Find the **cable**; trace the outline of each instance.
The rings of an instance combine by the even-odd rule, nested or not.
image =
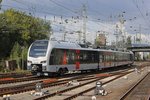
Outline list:
[[[144,16],[139,7],[137,3],[137,1],[132,0],[134,5],[135,5],[139,12],[143,18],[146,24],[150,27],[149,22],[148,24]],[[148,21],[150,22],[149,19]]]
[[[28,11],[30,10],[18,7],[14,7],[9,5],[1,5],[4,6],[8,7],[13,8],[11,7],[16,8],[22,10]],[[44,13],[49,14],[55,15],[57,14],[46,12],[40,12],[38,13],[43,13],[46,14]],[[96,22],[95,22],[97,25],[101,25],[100,24],[99,24]],[[88,20],[90,21],[97,21],[95,20]],[[101,24],[102,25],[106,27],[108,26],[106,26],[102,24]],[[94,30],[92,28],[89,30]],[[82,26],[77,26],[80,27]],[[108,27],[108,28],[109,28],[110,27]]]
[[[71,10],[68,8],[59,4],[60,3],[53,2],[55,1],[49,0],[51,1],[57,5],[62,7],[74,13],[77,13],[75,12],[72,10]],[[43,12],[43,13],[56,15],[57,14],[47,12]],[[25,4],[22,2],[23,3],[20,2],[18,3]],[[19,1],[15,0],[13,0],[17,2]],[[60,16],[61,16],[61,15],[60,14]],[[105,16],[104,15],[104,17],[105,17]]]
[[[19,1],[15,0],[11,0],[14,1],[26,7],[27,6],[29,5],[23,4]]]
[[[141,5],[141,9],[142,7],[144,11],[144,7],[146,11],[145,10],[145,15],[148,20],[150,21],[149,16],[148,18],[149,15],[147,10],[149,10],[145,4],[144,0],[141,0],[143,1],[139,0],[141,1],[142,4]]]
[[[73,13],[74,14],[78,14],[78,13],[60,4],[55,1],[51,0],[50,0],[51,2],[69,11]],[[97,25],[98,25],[102,24],[103,26],[107,27],[112,30],[111,28],[106,25],[105,25],[101,23],[98,23],[96,19],[95,21],[93,20]],[[47,14],[56,15],[54,13],[45,12],[43,13]],[[93,21],[91,20],[89,19],[89,21]],[[40,13],[42,12],[40,11],[39,11]],[[13,0],[15,1],[17,0]],[[19,3],[21,3],[20,1]],[[29,11],[28,9],[27,11]],[[78,27],[80,27],[79,25]],[[106,17],[105,16],[105,18],[106,18]]]
[[[42,14],[46,14],[55,16],[56,18],[56,16],[61,17],[59,16],[68,17],[73,17],[71,16],[63,15],[55,13],[48,12],[46,11],[42,11],[36,10],[36,13]],[[14,8],[22,11],[26,11],[30,12],[30,10],[28,9],[23,8],[19,7],[16,7],[8,5],[1,5],[9,8]]]
[[[69,11],[74,14],[76,14],[78,13],[74,11],[58,3],[52,0],[48,0],[50,1],[58,6],[59,6]]]
[[[41,4],[36,8],[36,11],[38,11],[39,14],[40,12],[44,14],[50,14],[50,15],[59,16],[60,17],[60,16],[63,16],[63,17],[73,17],[65,14],[64,15],[61,14],[53,13],[52,12],[47,12],[47,11],[50,11],[51,9],[46,9],[46,11],[43,11],[43,7],[45,7],[45,5],[43,5],[41,6]],[[22,1],[14,0],[15,2],[19,3],[27,7],[30,8],[29,5],[26,2],[24,2],[23,1],[21,2]],[[30,3],[30,5],[33,5],[33,3]],[[31,12],[30,10],[27,11]],[[35,7],[36,5],[34,5]],[[42,7],[42,6],[44,6]],[[40,8],[40,9],[39,9]]]

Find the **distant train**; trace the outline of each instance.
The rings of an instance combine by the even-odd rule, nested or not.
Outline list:
[[[33,42],[29,48],[28,52],[27,63],[28,69],[31,70],[32,73],[37,75],[40,76],[42,75],[47,76],[51,75],[52,73],[56,73],[61,75],[70,71],[83,71],[96,70],[100,70],[106,68],[119,66],[128,65],[132,65],[134,60],[134,56],[132,52],[126,52],[109,50],[99,49],[86,48],[82,48],[81,46],[76,43],[63,42],[61,41],[38,40],[34,42]]]

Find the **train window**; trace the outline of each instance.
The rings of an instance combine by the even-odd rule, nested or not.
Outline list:
[[[74,64],[76,59],[75,58],[75,51],[73,50],[59,49],[53,49],[51,54],[50,57],[49,64],[51,65],[55,65],[70,64]]]
[[[76,61],[79,60],[81,64],[86,63],[84,64],[93,63],[98,63],[98,61],[99,57],[98,52],[94,51],[85,51],[81,50],[79,54],[78,54],[74,51],[76,50],[72,50],[58,49],[53,49],[51,54],[50,57],[49,64],[51,65],[66,64],[75,64]],[[78,56],[79,55],[79,59],[77,59],[77,54]]]
[[[42,56],[42,57],[46,55],[48,45],[48,41],[35,41],[31,47],[29,54],[30,57],[37,57]]]
[[[84,51],[82,50],[80,54],[80,63],[83,63],[81,64],[86,63],[84,64],[93,63],[97,63],[99,58],[98,55],[99,57],[98,52],[94,51]]]
[[[105,55],[102,55],[102,61],[105,61]]]
[[[108,55],[105,55],[105,60],[107,63],[108,59]]]
[[[103,55],[99,54],[99,61],[100,63],[103,62]]]
[[[49,64],[50,65],[54,65],[54,50],[53,50],[50,55]]]
[[[73,50],[67,50],[67,52],[68,64],[74,64],[76,59],[75,58],[75,51]]]
[[[85,53],[83,53],[83,61],[86,62],[87,58],[87,52]]]
[[[116,63],[118,60],[118,55],[119,54],[115,53],[115,59]]]
[[[115,61],[115,55],[114,54],[116,53],[113,53],[112,56],[112,61]]]
[[[62,63],[63,51],[58,49],[53,49],[50,55],[50,65],[57,65]]]
[[[83,51],[83,49],[80,53],[80,63],[83,63],[81,64],[86,63],[91,63],[89,62],[88,62],[90,58],[90,55],[88,51]]]

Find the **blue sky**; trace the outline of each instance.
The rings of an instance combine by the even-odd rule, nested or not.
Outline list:
[[[139,26],[141,26],[141,31],[143,39],[144,40],[148,40],[149,36],[150,26],[150,10],[149,5],[150,7],[150,1],[148,0],[3,0],[2,4],[2,10],[6,10],[7,9],[12,8],[30,13],[34,16],[42,18],[46,18],[46,20],[50,20],[53,24],[52,23],[55,32],[61,33],[60,30],[64,30],[64,25],[66,31],[71,32],[75,30],[82,30],[82,16],[81,18],[84,3],[86,5],[87,15],[87,40],[92,41],[93,43],[97,31],[103,31],[107,34],[108,40],[109,42],[114,41],[115,41],[115,36],[113,35],[115,32],[115,27],[119,22],[119,15],[123,15],[123,19],[126,20],[123,27],[123,31],[128,35],[132,35],[132,40],[136,33],[140,32],[139,31]],[[69,24],[58,25],[61,21],[61,17],[62,15],[62,20],[68,19]],[[63,37],[63,34],[55,34],[59,37]],[[53,22],[54,20],[54,15],[57,21],[58,22]],[[79,19],[75,19],[78,15]],[[72,19],[72,15],[74,19],[73,21]],[[70,35],[68,35],[68,38],[70,38]],[[79,36],[77,35],[77,33],[75,37]],[[76,23],[73,22],[76,21]],[[92,35],[92,40],[91,38]]]

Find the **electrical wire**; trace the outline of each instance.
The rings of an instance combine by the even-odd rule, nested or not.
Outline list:
[[[58,6],[59,6],[69,11],[74,14],[76,14],[78,13],[74,11],[58,3],[52,0],[48,0],[50,1]]]
[[[149,23],[147,21],[140,9],[138,5],[137,1],[132,0],[133,2],[133,3],[138,10],[138,11],[143,18],[146,24],[150,27],[150,23],[149,25],[150,21],[148,19]]]

